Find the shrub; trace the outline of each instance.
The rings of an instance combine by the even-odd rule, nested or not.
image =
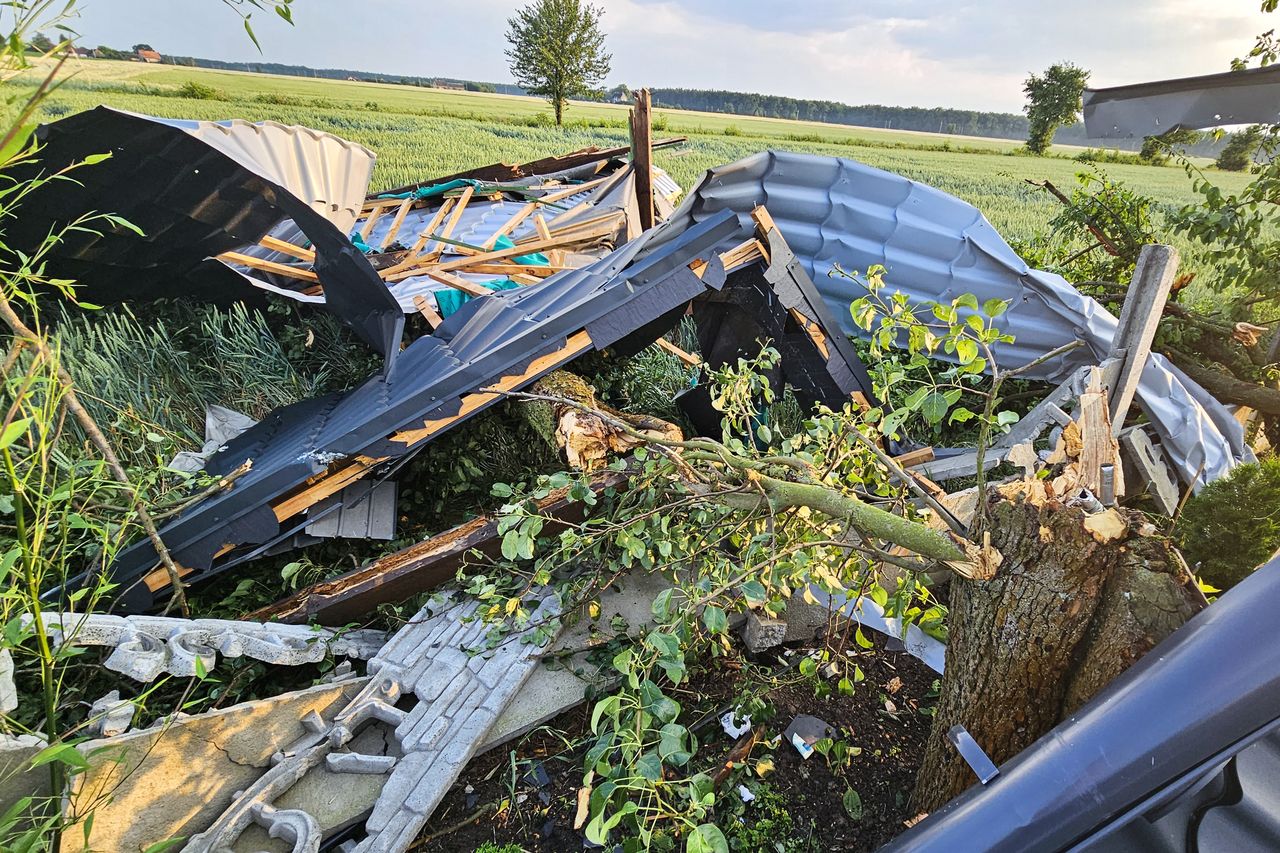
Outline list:
[[[744,135],[743,131],[735,124],[730,124],[724,128],[723,135],[733,137],[740,137]]]
[[[1205,582],[1224,590],[1240,582],[1280,548],[1280,459],[1272,458],[1257,464],[1241,465],[1228,476],[1208,485],[1185,506],[1177,526],[1177,537],[1187,560]]]
[[[227,100],[227,95],[217,88],[195,81],[188,81],[179,88],[178,93],[180,97],[201,100]]]

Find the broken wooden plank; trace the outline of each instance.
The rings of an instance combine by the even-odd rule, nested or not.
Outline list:
[[[1079,427],[1082,445],[1079,457],[1080,483],[1101,499],[1107,492],[1118,498],[1124,495],[1123,469],[1120,464],[1119,447],[1111,427],[1107,391],[1103,381],[1103,367],[1091,367],[1086,391],[1081,394],[1075,421]]]
[[[425,275],[450,287],[476,297],[489,296],[493,291],[480,285],[450,274],[427,266],[421,272]]]
[[[269,250],[288,255],[297,259],[309,262],[314,262],[316,257],[314,250],[301,247],[280,239],[268,235],[260,239],[259,245]]]
[[[904,468],[909,468],[933,461],[935,458],[935,453],[934,448],[930,446],[915,450],[893,457],[894,461]]]
[[[498,533],[498,519],[493,516],[482,516],[339,577],[313,585],[263,608],[248,618],[297,624],[313,621],[320,624],[342,625],[362,620],[380,604],[399,602],[453,579],[458,569],[472,552],[477,551],[492,558],[499,557],[502,536]],[[571,500],[566,486],[537,501],[536,514],[550,520],[543,532],[554,536],[564,524],[581,521],[585,507],[581,501]],[[591,477],[590,486],[596,492],[625,485],[628,476],[625,472],[606,471]]]
[[[262,259],[236,252],[226,252],[217,256],[218,260],[274,274],[309,282],[318,283],[320,279],[315,272],[272,261]]]
[[[664,338],[658,338],[655,343],[662,349],[673,355],[689,367],[696,367],[703,363],[701,358],[688,352],[674,344]]]
[[[415,307],[426,320],[433,330],[438,328],[443,323],[443,319],[439,313],[432,307],[431,302],[423,295],[420,294],[413,297],[413,302]]]
[[[509,234],[538,209],[537,203],[529,203],[522,207],[496,230],[482,246],[486,251],[492,250],[499,239]]]
[[[365,220],[364,224],[359,232],[361,239],[367,243],[368,238],[375,224],[377,223],[388,208],[385,206],[379,206],[373,210]]]
[[[1142,248],[1123,306],[1109,357],[1123,361],[1116,380],[1110,386],[1110,419],[1114,433],[1118,435],[1137,391],[1141,374],[1151,354],[1151,346],[1169,296],[1179,263],[1179,252],[1169,245],[1151,244]]]
[[[416,200],[412,197],[405,199],[398,211],[387,234],[382,241],[384,249],[393,245],[400,230],[407,214],[414,204]]]
[[[651,97],[649,89],[643,88],[635,94],[635,106],[631,113],[631,153],[635,171],[635,191],[639,208],[639,223],[641,231],[646,231],[653,227],[655,221],[653,189],[652,158]]]
[[[543,216],[540,214],[534,217],[535,228],[540,239],[544,240],[548,240],[552,239],[552,235],[548,225]]]

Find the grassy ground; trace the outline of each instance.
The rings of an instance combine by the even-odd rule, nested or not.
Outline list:
[[[378,153],[374,187],[388,187],[497,160],[517,162],[592,144],[608,145],[626,143],[625,109],[603,104],[573,104],[568,116],[575,126],[562,129],[535,125],[546,104],[534,99],[500,95],[440,91],[411,87],[201,70],[108,61],[87,61],[50,101],[46,111],[50,118],[102,104],[163,116],[207,119],[240,118],[304,124],[365,144]],[[785,149],[852,158],[932,184],[976,204],[1008,239],[1033,241],[1057,210],[1057,203],[1026,185],[1025,179],[1049,179],[1066,189],[1086,164],[1060,157],[1034,158],[1008,154],[1014,143],[710,114],[659,111],[668,118],[664,132],[689,134],[691,142],[680,150],[659,152],[657,160],[685,187],[691,186],[705,169],[766,149]],[[1180,169],[1108,163],[1103,169],[1170,206],[1191,201],[1189,183]],[[182,96],[182,85],[192,80],[210,88],[212,97],[198,99]],[[1215,177],[1226,189],[1237,189],[1245,179],[1224,173]],[[940,147],[948,140],[989,150],[945,150]]]

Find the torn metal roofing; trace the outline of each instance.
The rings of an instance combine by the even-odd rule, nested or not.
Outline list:
[[[167,121],[99,106],[39,128],[40,148],[30,160],[10,171],[17,181],[58,170],[107,151],[111,157],[74,176],[76,181],[50,181],[23,199],[22,214],[6,223],[6,239],[14,248],[31,251],[49,235],[89,211],[111,211],[137,226],[143,233],[102,223],[67,233],[48,260],[48,274],[77,281],[79,293],[96,302],[183,295],[223,302],[244,296],[243,280],[211,257],[259,240],[284,219],[293,219],[311,242],[316,255],[315,274],[328,293],[328,308],[383,356],[389,370],[398,351],[405,318],[374,269],[329,217],[345,218],[356,185],[372,166],[366,149],[303,128]]]
[[[230,490],[205,499],[160,530],[177,562],[202,578],[256,555],[320,520],[315,505],[339,492],[357,502],[435,437],[503,398],[489,387],[515,390],[588,351],[618,345],[624,349],[646,345],[679,320],[689,302],[724,287],[726,273],[713,247],[743,235],[743,225],[727,212],[681,230],[658,248],[651,245],[666,229],[661,225],[590,266],[562,273],[531,286],[492,294],[465,304],[432,334],[416,340],[401,353],[394,373],[376,376],[352,391],[305,401],[275,411],[212,457],[205,470],[222,477],[251,459],[253,466]],[[790,332],[809,341],[809,357],[792,359],[796,381],[813,377],[812,397],[837,407],[854,392],[871,393],[869,379],[847,343],[835,334],[827,351],[793,320]],[[775,230],[770,232],[771,265],[763,276],[777,312],[798,311],[809,323],[832,324],[816,291]],[[167,582],[163,572],[153,573],[157,555],[145,539],[121,554],[110,569],[122,587],[120,604],[129,611],[147,610]],[[689,267],[697,260],[709,261],[700,275]],[[339,511],[340,503],[326,505],[326,511]]]
[[[244,120],[206,121],[168,119],[128,113],[142,119],[177,128],[217,150],[251,171],[279,184],[345,233],[351,229],[359,216],[373,172],[376,156],[366,147],[331,134],[296,125],[285,125],[272,121],[253,123]]]
[[[1280,121],[1280,64],[1266,67],[1100,89],[1085,89],[1083,96],[1083,111],[1087,134],[1091,138],[1139,138],[1161,134],[1179,127],[1197,129],[1249,124],[1274,124]]]
[[[1088,345],[1036,367],[1028,377],[1061,383],[1082,365],[1099,363],[1108,354],[1119,321],[1092,298],[1085,296],[1058,275],[1029,268],[974,206],[928,185],[846,159],[782,152],[764,152],[707,172],[654,241],[668,240],[694,223],[730,210],[745,222],[755,205],[765,204],[846,334],[860,334],[848,310],[851,302],[865,293],[854,281],[830,273],[836,265],[856,273],[878,264],[887,268],[887,286],[904,292],[914,301],[947,301],[970,292],[980,300],[1006,299],[1010,306],[998,324],[1017,341],[1000,345],[996,356],[1003,367],[1019,367],[1075,339]],[[1202,484],[1226,474],[1238,461],[1250,458],[1241,427],[1225,407],[1164,358],[1153,354],[1142,374],[1138,398],[1184,482]]]

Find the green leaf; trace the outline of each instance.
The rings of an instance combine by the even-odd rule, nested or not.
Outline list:
[[[648,634],[645,642],[662,656],[670,658],[678,656],[680,650],[678,638],[669,633],[655,630]]]
[[[91,166],[98,164],[111,158],[112,154],[109,151],[104,153],[92,154],[84,157],[82,164]]]
[[[513,490],[511,486],[505,483],[494,483],[491,487],[491,495],[499,497],[508,497],[513,494]]]
[[[30,766],[34,768],[57,762],[81,770],[88,770],[88,763],[84,757],[71,743],[57,743],[44,748],[31,759]]]
[[[708,605],[704,610],[702,615],[703,623],[709,633],[716,634],[723,633],[727,628],[727,615],[723,609],[714,605]]]
[[[739,588],[744,597],[750,602],[755,603],[764,603],[767,598],[767,592],[763,585],[757,580],[751,580],[741,585]]]
[[[502,555],[505,559],[514,561],[518,556],[520,544],[520,536],[518,530],[513,529],[506,532],[502,539],[501,548]]]
[[[855,821],[860,821],[863,816],[863,806],[860,795],[852,788],[848,787],[842,799],[843,806],[846,812],[851,819]]]
[[[670,622],[671,610],[670,606],[672,597],[675,591],[673,587],[661,591],[654,599],[651,606],[651,612],[657,622],[662,623]]]
[[[1009,301],[993,298],[986,301],[983,305],[982,309],[984,314],[991,318],[995,318],[1001,316],[1007,309],[1009,305]]]
[[[635,768],[638,775],[650,782],[655,782],[663,779],[662,761],[656,753],[650,752],[646,752],[636,761]]]
[[[21,418],[11,421],[0,436],[0,450],[7,448],[13,444],[17,439],[26,433],[33,418]]]
[[[858,646],[864,649],[871,649],[874,645],[872,641],[866,637],[860,625],[855,632],[855,639]]]
[[[932,426],[941,423],[946,415],[949,406],[944,396],[936,391],[931,391],[925,398],[921,406],[920,411],[926,422]]]
[[[956,354],[961,364],[969,364],[978,357],[979,349],[977,342],[968,337],[956,339]]]
[[[9,573],[21,555],[21,547],[17,545],[13,545],[0,559],[0,586],[2,586]]]
[[[799,670],[801,674],[807,677],[813,676],[816,672],[817,668],[816,662],[810,657],[804,657],[799,664]]]
[[[692,758],[692,752],[687,748],[688,738],[688,732],[685,727],[675,723],[671,723],[663,726],[660,732],[659,754],[662,760],[677,766],[683,766]]]
[[[709,823],[698,825],[689,835],[686,845],[686,853],[729,853],[728,843],[722,831],[716,825]]]
[[[967,307],[974,311],[978,310],[978,304],[977,297],[971,293],[966,293],[955,299],[953,304],[958,307]]]
[[[145,848],[143,853],[163,853],[166,851],[177,848],[184,844],[187,838],[182,836],[155,843]]]

